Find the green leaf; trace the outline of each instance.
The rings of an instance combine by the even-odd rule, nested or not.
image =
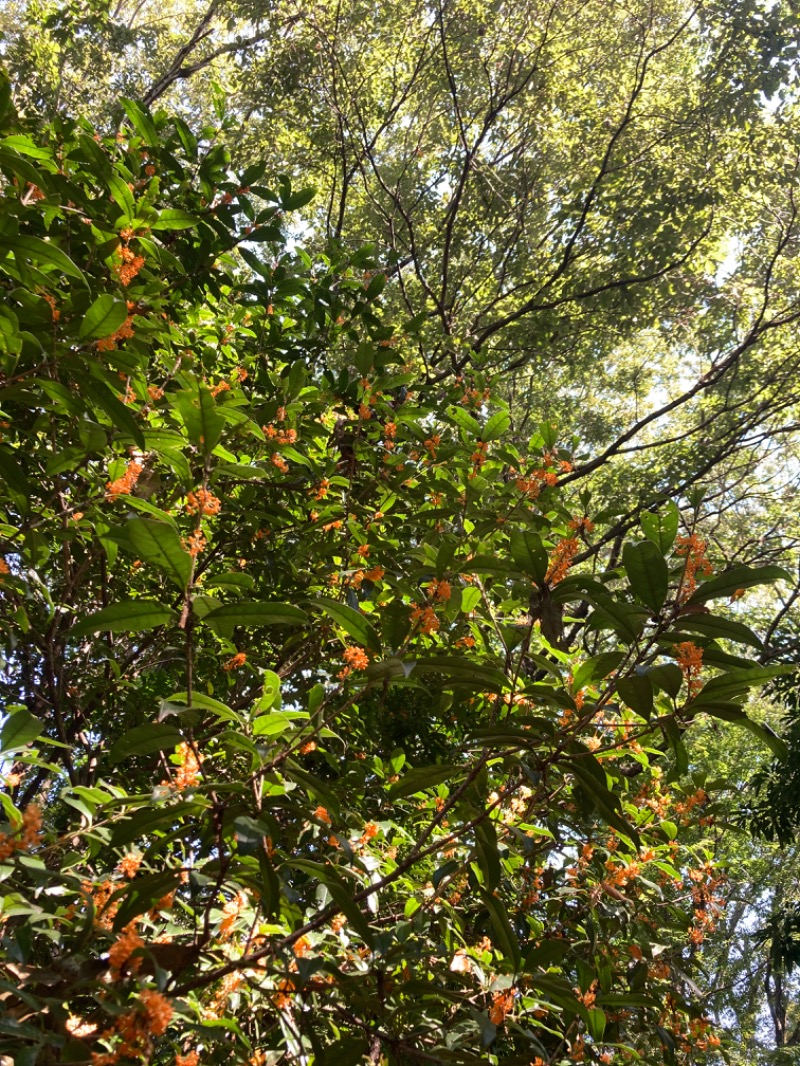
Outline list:
[[[291,859],[290,865],[309,874],[328,889],[334,902],[338,905],[358,934],[371,946],[373,942],[373,933],[361,909],[353,900],[353,891],[336,872],[332,865],[319,863],[312,860],[302,859]]]
[[[675,663],[665,663],[647,669],[647,676],[655,687],[665,692],[674,700],[678,695],[683,682],[683,673]]]
[[[747,626],[742,623],[733,620],[707,615],[690,614],[683,616],[679,616],[675,624],[675,628],[695,632],[707,637],[715,639],[724,639],[732,642],[749,645],[759,650],[763,649],[763,644],[757,635]]]
[[[522,961],[518,938],[511,925],[505,905],[498,897],[488,892],[481,892],[482,900],[488,911],[494,931],[497,945],[517,972],[521,969]]]
[[[115,603],[93,614],[77,623],[71,631],[71,636],[75,638],[102,631],[117,632],[138,632],[152,629],[170,622],[177,618],[177,613],[170,608],[156,601],[146,600],[129,600]]]
[[[788,749],[786,744],[769,726],[757,722],[752,719],[736,704],[709,704],[702,707],[702,711],[710,716],[730,722],[747,730],[764,744],[772,753],[775,757],[783,761],[788,758]]]
[[[207,386],[198,383],[197,392],[186,390],[178,393],[173,402],[177,408],[185,426],[191,442],[200,447],[206,456],[210,455],[219,442],[226,420],[219,410],[215,400]]]
[[[510,426],[511,422],[510,416],[507,411],[500,411],[490,417],[486,424],[481,431],[481,437],[484,442],[490,442],[504,436]]]
[[[94,301],[86,312],[79,329],[79,340],[94,340],[106,337],[115,333],[126,320],[128,312],[125,302],[117,299],[109,294],[103,294]]]
[[[776,677],[794,672],[797,668],[792,665],[779,665],[771,667],[762,667],[729,671],[708,681],[692,702],[692,706],[703,710],[703,704],[726,700],[747,692],[750,688],[762,686],[768,681]]]
[[[777,581],[793,581],[792,577],[782,568],[773,565],[754,568],[743,565],[729,569],[701,584],[687,603],[702,603],[709,599],[729,597],[739,590]]]
[[[279,603],[238,601],[233,603],[226,604],[211,611],[201,620],[213,630],[222,624],[223,629],[232,625],[250,627],[273,625],[285,625],[292,626],[303,625],[308,622],[308,615],[299,608],[291,605]]]
[[[0,752],[5,753],[19,750],[40,736],[44,730],[44,723],[24,709],[19,709],[9,715],[0,729]]]
[[[191,573],[192,561],[190,556],[183,548],[180,536],[174,528],[166,523],[137,517],[129,519],[124,527],[134,551],[141,559],[152,563],[169,577],[182,590],[186,589]]]
[[[131,191],[127,183],[120,174],[112,171],[107,178],[107,184],[117,206],[122,213],[127,222],[131,222],[135,216],[136,210],[135,201]]]
[[[200,224],[200,219],[181,209],[165,209],[160,212],[158,219],[150,224],[150,228],[154,231],[165,230],[177,230],[195,227]]]
[[[641,527],[648,540],[653,543],[662,556],[667,555],[671,549],[677,534],[680,517],[680,513],[674,502],[669,501],[659,510],[655,512],[644,511],[640,517]]]
[[[0,447],[0,477],[6,482],[10,489],[22,495],[28,499],[33,496],[33,487],[21,469],[19,460],[14,453],[3,447]]]
[[[624,657],[622,652],[606,652],[586,660],[574,673],[573,684],[573,690],[578,691],[589,684],[604,680],[617,667]]]
[[[421,792],[449,780],[465,776],[466,768],[453,765],[439,765],[413,768],[406,771],[401,779],[390,786],[389,795],[391,799],[396,800]]]
[[[501,692],[507,687],[507,678],[501,671],[489,665],[473,662],[469,658],[456,656],[433,656],[416,660],[416,669],[418,673],[432,672],[443,676],[453,685],[464,685],[477,690]]]
[[[542,585],[548,568],[548,556],[539,535],[532,531],[525,531],[512,533],[510,539],[510,554],[518,569],[535,580],[538,585]]]
[[[141,449],[145,449],[145,440],[141,427],[128,407],[119,400],[110,390],[106,383],[102,384],[92,379],[86,378],[81,383],[81,394],[87,398],[108,417],[113,425],[125,435],[131,437]]]
[[[658,547],[649,541],[644,541],[637,544],[627,543],[623,550],[623,562],[632,590],[637,597],[657,614],[662,608],[668,592],[669,578],[668,566]]]
[[[617,691],[624,702],[639,715],[649,720],[653,707],[654,696],[652,684],[647,675],[635,673],[627,677],[620,679],[617,683]]]
[[[474,611],[477,606],[481,601],[482,596],[480,590],[474,587],[467,587],[462,590],[460,608],[463,613],[468,614]]]
[[[183,742],[183,736],[174,725],[158,723],[144,723],[128,731],[113,745],[109,753],[109,758],[112,763],[117,763],[132,756],[150,754],[157,751],[173,749]]]
[[[69,276],[79,281],[88,287],[88,282],[84,274],[69,257],[56,245],[33,236],[19,235],[13,236],[5,234],[0,236],[0,251],[8,251],[24,258],[30,259],[41,265],[52,266]]]
[[[148,110],[142,105],[131,99],[122,97],[120,102],[131,124],[135,130],[150,147],[158,147],[160,143],[159,136]]]
[[[377,654],[381,654],[381,643],[377,633],[371,624],[362,613],[342,603],[326,598],[319,597],[312,601],[313,605],[321,608],[331,619],[360,644]]]
[[[150,910],[165,896],[177,888],[181,882],[181,875],[179,871],[163,870],[159,873],[139,875],[131,882],[113,893],[109,900],[109,905],[117,904],[119,908],[116,913],[113,924],[114,931],[121,930],[136,917]]]

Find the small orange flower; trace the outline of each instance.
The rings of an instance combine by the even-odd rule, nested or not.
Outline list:
[[[224,671],[229,672],[242,666],[247,660],[246,652],[239,652],[225,663],[222,668]]]
[[[326,824],[330,825],[332,822],[330,815],[325,807],[320,805],[315,809],[314,814],[315,817]]]
[[[198,488],[195,492],[191,491],[187,494],[186,511],[191,514],[197,513],[201,515],[215,516],[219,513],[221,506],[221,501],[211,492],[203,488]]]
[[[127,495],[131,493],[145,467],[135,459],[128,463],[124,474],[119,478],[113,481],[108,482],[106,486],[107,491],[106,495],[108,499],[114,500],[121,495]]]
[[[128,878],[134,878],[140,867],[142,860],[142,856],[131,853],[124,856],[117,865],[117,870]]]
[[[343,654],[344,659],[353,669],[360,670],[365,670],[369,665],[369,659],[365,651],[359,647],[354,646],[346,648]]]
[[[163,1035],[170,1023],[174,1012],[172,1005],[168,999],[160,993],[154,990],[146,990],[140,993],[140,997],[145,1009],[146,1022],[148,1030],[152,1035]]]

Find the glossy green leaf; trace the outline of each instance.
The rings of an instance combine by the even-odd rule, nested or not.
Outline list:
[[[79,339],[84,340],[94,340],[110,336],[115,333],[126,320],[128,312],[125,302],[117,299],[109,294],[103,294],[95,299],[82,319],[79,330]]]
[[[319,597],[313,601],[313,605],[318,607],[359,644],[369,649],[377,654],[381,654],[381,643],[377,633],[371,624],[363,614],[348,605],[326,598]]]
[[[70,632],[75,639],[96,632],[136,632],[149,630],[169,623],[177,619],[177,612],[159,602],[141,599],[117,602],[79,621]]]
[[[43,732],[45,727],[42,721],[24,709],[17,709],[8,715],[0,728],[0,752],[4,753],[18,751],[39,737]]]

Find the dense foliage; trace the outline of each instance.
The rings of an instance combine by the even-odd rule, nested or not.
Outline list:
[[[97,133],[86,121],[19,119],[6,84],[2,95],[0,281],[3,668],[2,927],[0,1048],[17,1063],[404,1063],[715,1062],[722,1053],[694,981],[700,946],[719,920],[725,879],[710,849],[715,810],[702,772],[692,774],[683,734],[709,717],[744,726],[781,758],[784,744],[742,710],[748,691],[790,667],[758,665],[763,643],[743,621],[740,594],[788,576],[775,566],[736,566],[716,573],[691,507],[661,500],[626,534],[569,476],[591,458],[547,421],[522,436],[494,381],[476,370],[426,383],[417,357],[421,319],[391,320],[381,302],[386,279],[370,250],[307,255],[285,225],[312,197],[285,178],[265,184],[263,163],[236,172],[211,127],[195,135],[183,121],[124,100],[125,118],[116,134]]]

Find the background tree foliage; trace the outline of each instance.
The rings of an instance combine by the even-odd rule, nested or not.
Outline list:
[[[705,714],[745,724],[779,759],[750,801],[760,827],[786,822],[795,753],[741,711],[747,690],[788,668],[796,653],[796,224],[796,15],[789,3],[436,5],[5,4],[0,15],[14,91],[4,110],[2,257],[4,552],[6,830],[4,835],[7,1052],[23,1061],[188,1061],[503,1061],[693,1061],[717,1050],[708,1015],[766,1063],[792,1040],[792,898],[786,856],[766,842],[743,878],[736,799],[758,760],[746,746],[732,763],[682,731]],[[721,932],[726,861],[735,873]],[[730,598],[766,580],[770,591]],[[36,810],[49,806],[42,839]]]

